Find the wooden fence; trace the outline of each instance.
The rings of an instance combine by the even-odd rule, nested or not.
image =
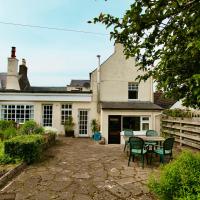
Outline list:
[[[169,135],[175,137],[175,141],[179,143],[180,143],[181,147],[183,145],[186,145],[195,148],[200,149],[200,118],[182,118],[184,119],[178,118],[166,117],[162,117],[161,122],[161,132]]]

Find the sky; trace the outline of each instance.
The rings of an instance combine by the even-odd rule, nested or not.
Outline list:
[[[114,41],[110,41],[109,30],[106,30],[105,26],[100,24],[88,24],[87,22],[97,16],[102,12],[112,14],[121,18],[134,0],[110,0],[106,1],[102,0],[30,0],[0,0],[0,72],[7,72],[7,59],[10,55],[12,45],[16,47],[16,55],[20,65],[22,58],[25,58],[27,63],[29,80],[32,86],[64,86],[70,83],[70,79],[89,79],[89,73],[95,69],[98,64],[97,55],[101,55],[101,62],[107,59],[114,51]],[[60,31],[27,27],[23,27],[1,24],[1,22],[9,23],[26,24],[59,28],[79,30],[92,32],[103,33],[103,35],[90,34],[73,32]]]

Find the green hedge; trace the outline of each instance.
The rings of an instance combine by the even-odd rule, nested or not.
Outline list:
[[[14,128],[15,126],[15,122],[14,121],[0,120],[0,131],[3,131],[7,129],[8,128]]]
[[[5,150],[5,154],[13,158],[18,158],[28,163],[31,163],[39,159],[41,155],[43,147],[44,141],[44,137],[41,135],[20,135],[6,141],[5,140],[4,146]]]
[[[56,138],[56,133],[52,131],[48,131],[50,132],[43,134],[44,140],[44,147],[43,145],[44,149],[46,149],[54,144],[55,144]]]
[[[8,155],[4,153],[4,143],[2,142],[0,142],[0,164],[12,164],[18,162],[18,160],[14,158],[9,157]]]
[[[153,176],[150,178],[149,183],[150,190],[158,196],[160,200],[199,200],[200,198],[200,153],[184,152],[176,159],[162,168],[161,173],[158,178],[157,178]]]
[[[13,127],[9,127],[11,128],[8,128],[4,130],[0,130],[0,139],[3,140],[9,139],[16,136],[17,134],[17,130]]]

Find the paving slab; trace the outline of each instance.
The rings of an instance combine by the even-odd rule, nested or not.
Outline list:
[[[127,154],[123,152],[123,145],[100,145],[88,138],[72,138],[60,137],[55,145],[47,150],[42,161],[27,167],[19,176],[14,179],[10,185],[4,188],[2,192],[10,193],[15,195],[17,200],[27,199],[42,200],[54,199],[59,200],[139,200],[156,200],[149,191],[146,183],[148,179],[149,174],[158,169],[146,164],[143,170],[140,161],[131,162],[130,167],[127,166],[128,160]]]

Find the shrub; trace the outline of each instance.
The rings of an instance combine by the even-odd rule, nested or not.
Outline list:
[[[159,178],[155,178],[155,176],[152,176],[149,180],[148,187],[149,185],[150,190],[160,197],[161,200],[196,200],[200,199],[200,154],[195,154],[191,152],[183,152],[177,159],[163,167],[161,170],[161,174],[160,174]]]
[[[7,129],[8,128],[14,128],[15,126],[15,122],[13,121],[0,120],[0,131],[3,131]]]
[[[16,129],[11,127],[12,128],[8,128],[2,132],[3,134],[3,139],[9,139],[17,135],[17,130]]]
[[[91,127],[92,133],[98,132],[100,130],[100,126],[98,121],[96,119],[92,119],[91,121],[91,125],[90,123]]]
[[[74,129],[75,123],[73,122],[73,118],[74,117],[70,116],[66,118],[68,119],[65,120],[64,127],[66,132],[69,131],[73,131]]]
[[[168,116],[174,117],[191,118],[192,116],[192,112],[187,110],[179,109],[167,109],[163,111],[163,115],[164,114]]]
[[[44,133],[44,129],[35,122],[36,121],[31,120],[26,122],[21,126],[20,130],[21,134],[27,135],[32,134],[42,134]]]
[[[44,134],[52,133],[56,135],[58,134],[58,130],[56,128],[50,127],[44,127]]]
[[[11,164],[12,163],[13,164],[17,162],[17,160],[8,156],[8,155],[4,153],[4,143],[2,142],[0,142],[0,164]]]
[[[0,164],[14,164],[20,161],[19,160],[19,159],[12,158],[6,154],[2,154],[4,155],[0,155]]]
[[[5,144],[5,153],[9,156],[13,158],[18,158],[28,163],[31,163],[37,160],[41,157],[42,150],[44,142],[44,137],[41,135],[19,135],[21,136],[17,136],[9,140],[5,141],[4,146]]]
[[[44,150],[45,149],[54,144],[55,144],[56,138],[56,132],[52,131],[49,131],[47,132],[43,135],[44,137],[45,142],[44,146]]]

